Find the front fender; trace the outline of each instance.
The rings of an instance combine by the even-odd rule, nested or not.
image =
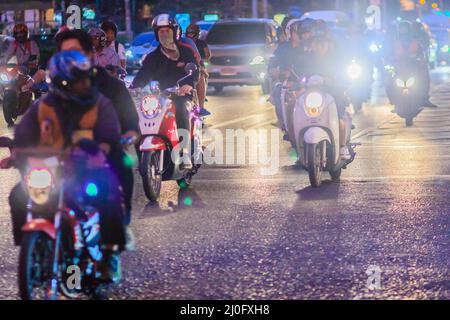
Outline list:
[[[308,129],[307,129],[305,133],[303,138],[305,143],[310,144],[316,144],[323,141],[328,141],[331,145],[331,141],[329,136],[327,132],[323,129],[319,127],[312,127]]]
[[[140,150],[143,151],[162,150],[166,150],[167,148],[166,142],[161,137],[155,136],[147,136],[143,141],[140,146]]]
[[[56,230],[54,225],[47,220],[45,219],[34,219],[22,227],[22,232],[32,232],[39,231],[44,233],[48,235],[51,239],[55,240],[56,238]]]

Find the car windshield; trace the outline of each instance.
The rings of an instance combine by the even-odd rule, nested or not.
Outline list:
[[[213,45],[242,44],[254,44],[265,43],[266,39],[265,29],[265,25],[261,23],[245,23],[247,24],[242,23],[238,24],[217,24],[212,27],[208,34],[206,38],[206,42]]]
[[[132,44],[132,46],[141,46],[147,43],[150,44],[152,44],[155,39],[155,35],[152,31],[151,33],[146,33],[138,35],[133,41]]]

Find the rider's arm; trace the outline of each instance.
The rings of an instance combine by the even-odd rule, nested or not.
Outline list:
[[[15,54],[15,48],[14,41],[11,41],[8,46],[7,50],[6,50],[2,59],[2,61],[0,61],[1,64],[6,64]]]
[[[120,140],[120,124],[118,116],[110,100],[103,95],[99,98],[98,105],[99,108],[97,122],[94,131],[94,138],[97,143],[112,146],[116,145]]]
[[[141,88],[148,84],[157,69],[157,64],[156,66],[155,61],[153,53],[149,53],[146,57],[143,62],[143,64],[141,68],[138,72],[133,81],[131,85],[131,88]],[[159,50],[159,47],[158,49],[155,50]]]

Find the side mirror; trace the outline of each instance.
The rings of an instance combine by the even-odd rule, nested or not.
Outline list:
[[[198,70],[197,65],[191,62],[186,64],[185,69],[186,73],[191,74],[196,71]]]
[[[7,137],[0,137],[0,148],[12,148],[13,146],[13,140],[11,138]]]

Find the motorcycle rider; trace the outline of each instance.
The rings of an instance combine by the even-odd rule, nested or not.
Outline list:
[[[13,33],[14,41],[12,41],[7,49],[1,62],[3,64],[7,63],[14,55],[17,59],[17,63],[21,66],[27,66],[29,71],[28,74],[33,75],[37,71],[40,55],[39,48],[36,42],[29,37],[29,31],[27,25],[22,23],[14,25]],[[31,56],[36,56],[36,59],[32,61],[29,60]]]
[[[121,66],[120,61],[119,55],[115,52],[113,48],[107,46],[107,41],[105,32],[99,28],[92,28],[87,32],[91,37],[93,45],[94,50],[93,61],[94,66],[99,66],[105,68],[108,66],[119,67]]]
[[[299,76],[301,73],[304,66],[304,59],[309,49],[309,39],[311,35],[312,28],[314,27],[314,20],[310,19],[306,19],[303,21],[295,21],[290,24],[288,23],[287,29],[289,32],[289,41],[280,44],[274,53],[274,56],[270,59],[269,66],[269,73],[272,79],[278,82],[275,86],[271,94],[270,100],[275,106],[279,124],[284,129],[286,129],[283,121],[281,95],[283,81],[292,78],[295,80],[295,75]]]
[[[126,87],[123,82],[113,77],[103,68],[97,67],[97,74],[94,76],[100,92],[111,100],[112,104],[118,115],[121,126],[121,133],[123,139],[133,138],[137,141],[140,134],[139,119],[134,103]],[[112,161],[114,168],[118,175],[124,190],[125,202],[127,213],[125,220],[127,226],[131,223],[132,197],[134,185],[133,169],[122,160],[126,157],[125,151],[121,148],[111,154]],[[81,52],[92,59],[93,55],[93,48],[90,36],[84,30],[75,29],[63,32],[59,38],[58,47],[58,51],[76,50]],[[132,237],[131,230],[127,227],[127,236],[132,244]]]
[[[120,124],[116,113],[109,100],[98,91],[93,75],[96,71],[91,65],[89,58],[78,51],[63,51],[53,56],[49,64],[49,93],[36,101],[15,129],[14,138],[14,144],[16,148],[41,147],[63,150],[72,145],[74,138],[79,130],[92,132],[92,138],[106,154],[119,147],[118,143],[120,136]],[[92,179],[100,187],[101,193],[108,193],[107,201],[97,200],[96,206],[99,210],[100,216],[102,249],[104,254],[104,259],[101,264],[102,278],[115,282],[120,279],[119,252],[125,248],[125,232],[123,222],[123,210],[119,183],[110,169],[102,168],[96,170],[96,177],[69,177],[69,181],[85,178]],[[19,246],[21,238],[21,228],[26,220],[27,195],[20,183],[12,189],[9,199],[12,217],[15,244]],[[67,198],[71,199],[71,190],[64,190],[67,194]],[[108,179],[106,183],[101,179]]]
[[[206,96],[208,74],[206,68],[206,66],[209,61],[211,57],[211,52],[205,40],[199,39],[200,33],[200,28],[196,23],[191,23],[186,30],[186,34],[187,38],[193,40],[200,54],[201,59],[200,66],[200,76],[197,85],[199,104],[201,108],[203,113],[202,115],[208,115],[210,112],[205,112],[204,107]]]
[[[118,29],[116,24],[110,21],[105,21],[101,24],[100,28],[105,32],[107,43],[106,41],[106,46],[112,48],[118,55],[120,60],[120,64],[122,68],[126,68],[126,61],[125,48],[122,43],[121,43],[116,40]]]
[[[415,66],[417,68],[421,82],[421,90],[428,92],[423,102],[423,106],[433,107],[437,107],[429,101],[430,80],[426,50],[421,44],[419,40],[414,36],[412,23],[408,21],[404,20],[398,24],[396,36],[389,41],[388,42],[387,60],[391,62],[395,66],[402,65],[405,61],[409,61],[412,59],[416,59]],[[388,85],[388,91],[391,90]],[[389,94],[390,98],[393,95]]]
[[[347,123],[351,121],[350,115],[345,110],[348,103],[344,93],[345,91],[344,85],[346,81],[342,77],[340,69],[335,67],[340,64],[341,58],[336,49],[332,45],[332,41],[329,34],[324,34],[322,30],[316,30],[311,43],[311,51],[305,61],[305,76],[320,75],[325,79],[325,85],[327,86],[327,90],[334,98],[338,110],[340,133],[340,155],[342,160],[347,160],[351,158],[346,139],[348,135],[346,122]]]
[[[191,49],[188,48],[180,43],[177,38],[178,24],[176,20],[167,14],[160,14],[153,19],[152,26],[155,31],[156,40],[160,43],[156,49],[147,55],[143,62],[143,66],[139,71],[131,84],[130,89],[141,88],[148,84],[149,80],[154,80],[159,81],[161,90],[171,87],[176,85],[178,80],[187,75],[184,69],[187,63],[194,63],[199,69],[199,65]],[[174,102],[176,109],[176,121],[180,138],[182,138],[181,129],[185,132],[190,132],[189,114],[187,108],[188,103],[192,98],[188,95],[196,85],[198,77],[198,71],[193,76],[186,79],[180,83],[180,87],[178,91],[178,95],[174,97]],[[182,168],[189,169],[193,167],[189,157],[185,157]],[[190,154],[190,152],[184,147],[183,154]],[[185,145],[190,145],[185,141]]]

